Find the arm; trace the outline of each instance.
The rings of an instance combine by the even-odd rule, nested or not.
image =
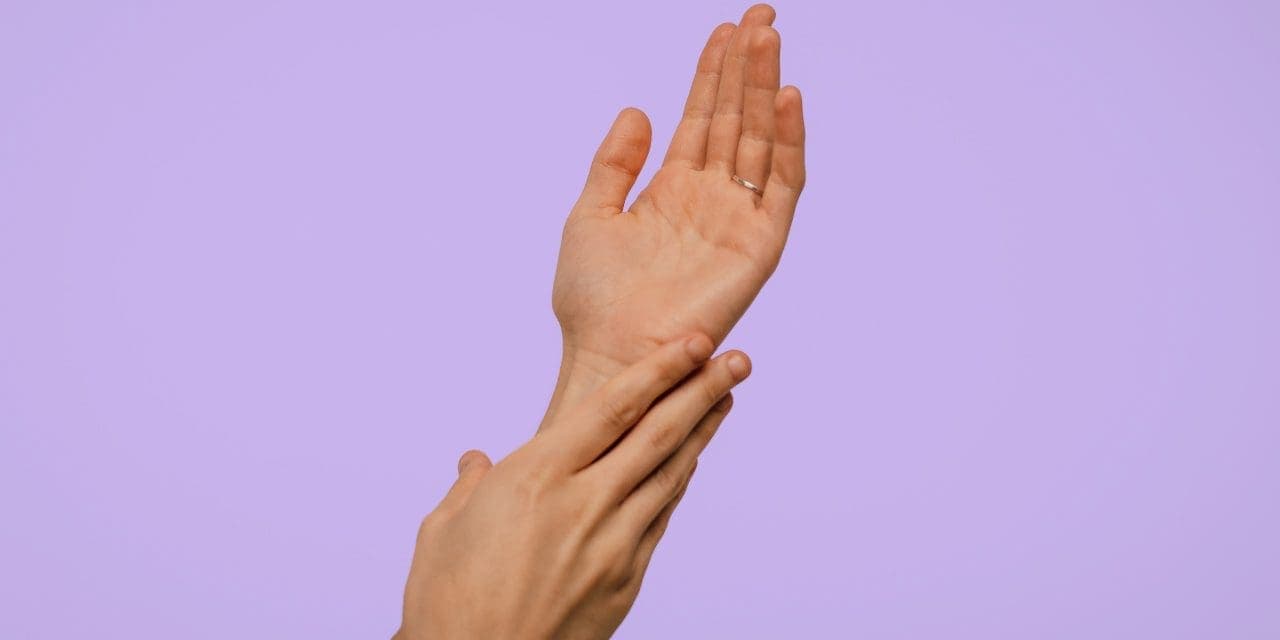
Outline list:
[[[553,425],[494,466],[482,452],[470,451],[460,459],[458,480],[439,505],[422,523],[406,588],[403,621],[395,640],[458,638],[608,638],[632,606],[656,546],[691,477],[697,458],[730,410],[729,390],[749,374],[750,362],[742,352],[729,352],[707,361],[714,347],[707,337],[698,335],[669,343],[605,383],[581,402],[565,409]]]

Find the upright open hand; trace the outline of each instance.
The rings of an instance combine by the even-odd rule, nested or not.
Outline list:
[[[651,139],[650,123],[639,109],[622,110],[594,158],[584,190],[565,224],[552,301],[564,334],[566,363],[561,376],[587,370],[596,383],[666,342],[692,332],[703,332],[719,344],[736,323],[778,264],[805,178],[803,153],[804,131],[800,94],[794,87],[779,88],[780,37],[771,25],[775,12],[765,4],[749,8],[740,25],[722,24],[714,30],[701,55],[686,107],[660,170],[624,213],[623,205],[648,155]],[[762,188],[760,195],[732,180],[734,174]],[[566,391],[563,378],[556,395]]]

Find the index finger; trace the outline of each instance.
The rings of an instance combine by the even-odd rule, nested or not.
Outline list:
[[[626,368],[590,395],[567,415],[565,425],[550,431],[557,449],[563,452],[575,471],[591,464],[641,418],[656,399],[679,383],[708,359],[715,348],[712,341],[701,333],[665,344],[638,362]]]

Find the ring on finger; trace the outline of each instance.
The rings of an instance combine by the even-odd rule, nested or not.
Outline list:
[[[733,181],[758,195],[762,196],[763,195],[761,187],[735,174],[730,177]]]

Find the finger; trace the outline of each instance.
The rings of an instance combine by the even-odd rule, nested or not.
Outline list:
[[[474,489],[493,466],[492,462],[484,452],[477,450],[469,450],[460,457],[458,464],[458,478],[437,508],[437,511],[455,511],[464,506]]]
[[[619,497],[628,495],[677,450],[699,424],[701,420],[737,383],[746,378],[750,371],[750,360],[741,351],[730,351],[709,361],[698,373],[691,377],[653,406],[613,449],[592,466],[599,475],[599,482],[612,487]],[[661,472],[658,482],[673,486],[678,477]]]
[[[701,169],[705,160],[708,129],[715,106],[721,69],[730,39],[736,27],[731,23],[724,23],[714,29],[699,58],[692,85],[687,97],[682,118],[677,127],[663,162],[664,166],[670,164],[676,164],[695,169]]]
[[[765,3],[758,3],[750,7],[745,11],[740,23],[742,25],[754,24],[771,25],[776,17],[776,12],[773,7]]]
[[[748,54],[744,80],[742,131],[735,158],[734,173],[756,185],[765,186],[769,177],[775,130],[775,104],[779,87],[780,37],[777,31],[770,27],[761,27],[753,30],[747,46]]]
[[[678,493],[668,502],[642,535],[635,555],[635,575],[643,576],[646,572],[658,543],[665,534],[673,514],[687,491],[693,475],[696,471],[696,459],[694,464]]]
[[[646,115],[639,109],[628,107],[620,112],[593,159],[584,189],[574,210],[591,213],[618,213],[622,211],[627,197],[645,163],[651,144],[651,125]]]
[[[743,112],[743,93],[749,41],[758,25],[742,26],[735,30],[731,38],[722,67],[715,105],[709,128],[705,168],[719,170],[727,173],[732,171],[742,128]]]
[[[677,127],[663,164],[675,164],[701,170],[705,164],[708,132],[715,107],[724,57],[736,26],[731,23],[723,23],[713,30],[700,56],[692,85],[687,98],[682,118]],[[777,13],[768,4],[757,4],[747,9],[740,22],[740,26],[771,25]]]
[[[777,220],[784,234],[789,230],[800,194],[806,182],[806,174],[804,154],[805,140],[805,130],[801,94],[795,86],[787,86],[778,93],[776,100],[776,132],[770,177],[763,196],[763,205],[766,211]]]
[[[549,437],[554,439],[553,450],[564,451],[564,459],[576,471],[588,466],[640,420],[654,401],[707,361],[714,348],[710,339],[701,333],[667,343],[605,383],[571,414],[565,428],[548,432]]]
[[[681,446],[637,487],[619,506],[619,519],[623,526],[632,531],[644,531],[663,509],[682,488],[682,482],[696,466],[698,458],[717,432],[732,407],[732,396],[728,396],[708,412]]]

